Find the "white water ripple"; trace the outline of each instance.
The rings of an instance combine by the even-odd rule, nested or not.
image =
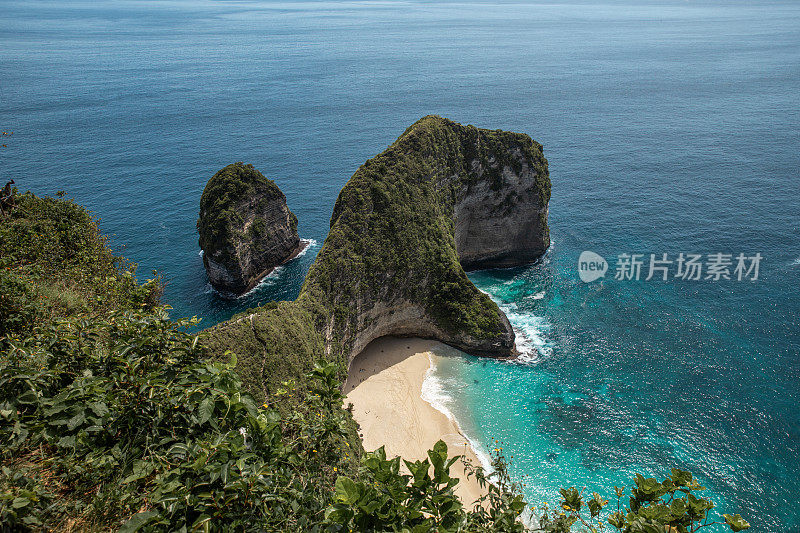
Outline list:
[[[489,454],[481,444],[464,432],[462,427],[451,411],[449,407],[454,401],[453,397],[447,393],[441,379],[436,374],[437,367],[434,354],[428,354],[430,364],[423,381],[421,389],[421,398],[428,403],[435,409],[443,414],[456,425],[460,434],[469,442],[470,446],[475,453],[486,473],[490,473],[494,470],[491,465],[491,458]]]
[[[505,303],[489,291],[479,289],[490,297],[506,315],[516,335],[516,345],[520,354],[517,359],[518,362],[529,363],[536,363],[544,357],[549,357],[552,353],[552,343],[546,338],[546,332],[550,329],[550,325],[544,317],[536,316],[518,308],[518,304],[514,302]],[[533,299],[540,300],[546,295],[543,291],[530,296]]]

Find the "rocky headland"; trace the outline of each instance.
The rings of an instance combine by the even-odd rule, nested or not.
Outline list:
[[[266,395],[283,380],[298,376],[317,357],[340,361],[345,367],[370,341],[386,335],[413,336],[437,340],[474,355],[507,356],[515,354],[515,335],[508,320],[494,302],[470,283],[465,268],[507,267],[531,262],[542,255],[550,244],[546,212],[550,196],[550,178],[541,145],[523,134],[465,126],[437,116],[426,116],[411,126],[385,151],[361,165],[341,191],[334,208],[328,237],[310,270],[295,302],[274,302],[242,314],[205,332],[202,342],[220,358],[227,349],[237,353],[240,376]]]

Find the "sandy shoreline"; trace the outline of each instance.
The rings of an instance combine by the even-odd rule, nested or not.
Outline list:
[[[431,364],[430,351],[440,344],[434,341],[412,338],[385,337],[372,342],[353,361],[344,389],[346,395],[345,404],[353,403],[353,416],[360,426],[364,448],[370,452],[384,444],[388,456],[399,456],[409,460],[421,460],[427,458],[427,451],[440,439],[447,443],[449,455],[465,455],[475,466],[480,464],[477,456],[465,437],[460,432],[457,424],[422,398],[422,386]],[[462,463],[458,462],[451,467],[451,475],[462,479],[455,491],[469,508],[481,493],[479,485],[473,478],[467,480]]]

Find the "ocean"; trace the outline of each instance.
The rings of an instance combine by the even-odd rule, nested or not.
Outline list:
[[[696,473],[723,512],[739,512],[761,533],[800,532],[800,509],[794,506],[800,487],[800,151],[800,4],[794,1],[712,1],[436,2],[414,1],[337,2],[187,1],[5,1],[0,12],[0,129],[14,132],[0,151],[0,179],[14,178],[21,189],[48,196],[62,190],[95,213],[114,247],[139,264],[142,279],[156,268],[168,282],[165,296],[174,316],[200,316],[205,327],[269,300],[294,298],[326,235],[336,194],[360,164],[386,147],[409,125],[426,114],[439,114],[462,123],[525,132],[544,145],[553,184],[549,218],[553,245],[541,262],[525,268],[471,273],[470,278],[506,311],[517,331],[524,354],[519,361],[502,362],[457,355],[440,358],[431,379],[466,433],[480,447],[491,450],[499,440],[531,502],[556,501],[558,487],[573,485],[612,496],[612,485],[629,485],[634,472],[662,478],[673,465]],[[209,288],[199,254],[195,225],[202,188],[217,169],[236,161],[250,162],[278,183],[299,219],[300,236],[315,241],[308,253],[278,270],[253,292],[237,300],[222,300]],[[674,278],[645,279],[651,254],[675,261],[680,254],[731,254],[730,280]],[[606,277],[585,284],[578,276],[578,257],[587,250],[608,260]],[[737,280],[734,270],[737,255],[762,256],[758,279]],[[642,254],[641,279],[614,279],[622,254]]]

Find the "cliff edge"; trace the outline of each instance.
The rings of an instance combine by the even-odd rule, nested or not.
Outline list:
[[[203,341],[215,354],[229,349],[239,354],[240,376],[253,378],[265,393],[282,379],[294,377],[320,355],[347,364],[372,340],[385,335],[414,336],[436,339],[473,355],[506,356],[515,354],[514,333],[504,313],[468,280],[464,268],[506,267],[527,263],[541,256],[550,244],[546,210],[550,196],[550,180],[541,145],[523,134],[464,126],[438,116],[427,116],[410,126],[387,150],[362,164],[341,191],[333,211],[329,235],[308,274],[297,301],[273,303],[244,314],[208,330]]]

